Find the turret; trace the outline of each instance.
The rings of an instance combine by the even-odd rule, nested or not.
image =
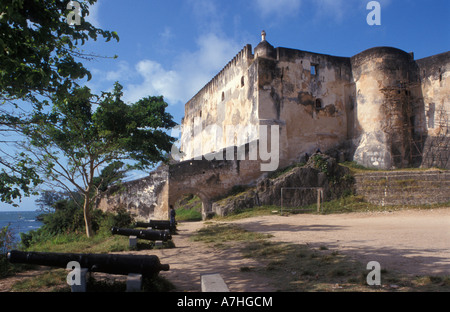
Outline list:
[[[271,44],[266,41],[266,32],[263,30],[261,33],[261,41],[255,48],[254,52],[255,58],[259,57],[270,58],[276,58],[276,51],[274,47]]]

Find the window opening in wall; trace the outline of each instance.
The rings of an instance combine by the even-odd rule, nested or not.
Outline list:
[[[224,93],[225,92],[222,92],[222,95],[221,98],[223,102],[225,98]]]
[[[241,79],[241,87],[245,86],[244,85],[244,76],[242,76]]]
[[[322,101],[320,99],[316,99],[315,104],[315,108],[317,109],[321,109],[322,107]]]
[[[316,64],[311,64],[310,69],[310,71],[312,76],[316,76],[318,73],[318,65]]]

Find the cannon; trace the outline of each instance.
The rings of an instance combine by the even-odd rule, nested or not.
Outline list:
[[[175,230],[175,225],[173,226],[172,227],[169,220],[149,220],[149,222],[136,222],[135,225],[137,227],[143,227],[162,230],[167,229],[168,229],[171,231]]]
[[[92,272],[100,272],[112,274],[127,275],[131,273],[141,274],[149,277],[158,275],[160,271],[168,271],[170,268],[168,264],[161,264],[159,258],[154,255],[130,255],[108,254],[87,254],[65,253],[29,252],[25,252],[16,250],[12,250],[7,255],[7,259],[12,263],[20,263],[40,265],[63,268],[67,268],[68,263],[72,261],[77,261],[81,268],[85,268]]]
[[[155,241],[157,240],[162,241],[166,241],[172,239],[170,232],[166,231],[143,230],[135,229],[126,229],[122,228],[112,227],[111,229],[111,233],[115,235],[131,236],[135,236],[140,239],[150,240]]]

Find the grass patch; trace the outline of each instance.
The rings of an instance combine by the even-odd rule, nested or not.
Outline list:
[[[364,200],[363,196],[355,195],[348,195],[337,199],[325,202],[322,204],[320,214],[352,213],[353,212],[370,212],[395,211],[409,209],[428,209],[450,207],[450,202],[434,204],[414,205],[398,205],[382,206],[369,203]],[[286,208],[283,209],[283,214],[296,214],[300,213],[319,214],[317,211],[317,203],[300,207]],[[276,210],[280,211],[280,207],[272,206],[272,210]]]
[[[127,251],[134,250],[166,248],[174,248],[175,246],[172,240],[165,242],[163,242],[162,247],[155,247],[154,242],[148,240],[138,239],[137,247],[133,248],[129,246],[129,239],[127,236],[117,235],[112,235],[107,233],[101,234],[88,238],[83,234],[71,234],[60,234],[49,240],[36,243],[27,248],[26,251],[49,252],[76,253],[105,253]]]
[[[129,250],[129,242],[128,237],[118,235],[114,236],[107,234],[99,234],[92,237],[88,238],[83,234],[77,234],[71,233],[69,234],[61,234],[57,235],[52,238],[45,241],[35,243],[25,250],[30,251],[57,252],[78,253],[103,253],[123,251]]]
[[[289,166],[281,168],[278,169],[269,173],[267,177],[270,179],[275,179],[286,173],[290,172],[292,169],[300,167],[302,167],[307,163],[301,162],[303,163],[295,163]]]
[[[278,213],[280,211],[280,207],[272,205],[266,205],[262,206],[255,206],[251,208],[241,209],[237,209],[230,214],[226,216],[214,216],[213,219],[219,221],[223,220],[230,221],[260,216],[271,215]]]
[[[92,276],[88,280],[86,292],[126,292],[126,282],[124,278],[120,280],[108,279],[99,279]],[[159,275],[151,278],[143,278],[142,283],[142,292],[168,292],[174,290],[175,286],[171,282],[164,278]]]
[[[12,287],[11,291],[24,292],[69,292],[72,290],[66,281],[67,275],[69,271],[62,269],[52,269],[36,276],[32,278],[27,278],[17,282]],[[87,281],[86,290],[88,292],[126,292],[126,277],[124,276],[118,279],[105,277],[100,278],[96,277],[96,273],[90,275]],[[158,276],[150,278],[143,278],[142,285],[142,292],[166,292],[174,290],[175,286],[168,280],[158,275]]]
[[[200,211],[199,211],[195,208],[188,209],[180,208],[176,210],[176,217],[177,221],[200,221],[202,220],[201,207],[200,205]]]
[[[272,236],[268,234],[264,234],[248,231],[236,225],[230,224],[222,224],[217,224],[209,225],[197,231],[191,238],[194,241],[198,241],[213,244],[217,247],[223,247],[225,243],[238,241],[240,242],[244,241],[248,241],[263,240]]]
[[[177,221],[198,221],[202,220],[202,202],[199,197],[192,194],[188,194],[179,200],[175,205],[176,209],[176,217]]]
[[[19,281],[15,283],[12,287],[12,291],[23,292],[59,292],[63,291],[70,292],[70,286],[66,283],[66,279],[68,271],[61,269],[53,269],[32,278],[27,278]]]

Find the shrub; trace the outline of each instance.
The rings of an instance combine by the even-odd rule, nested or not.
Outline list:
[[[54,235],[59,234],[71,232],[82,231],[84,228],[84,218],[82,209],[72,200],[65,199],[58,201],[54,206],[56,211],[53,213],[46,214],[43,219],[44,225],[41,227],[44,231]]]
[[[117,227],[126,228],[131,226],[134,221],[130,213],[126,209],[122,207],[118,207],[113,210],[113,212],[108,212],[104,213],[99,210],[94,211],[99,214],[98,218],[100,231],[106,232],[110,232],[111,227]]]
[[[44,225],[37,230],[31,231],[27,233],[21,233],[21,243],[24,248],[29,248],[32,244],[48,241],[53,239],[60,234],[83,234],[85,230],[84,218],[82,209],[71,200],[63,200],[55,203],[55,212],[46,214],[43,219]],[[118,208],[112,213],[105,213],[97,209],[93,210],[91,214],[91,222],[92,230],[96,233],[100,233],[110,235],[110,230],[112,226],[121,227],[127,227],[131,225],[133,220],[129,212],[122,208]]]
[[[14,246],[14,242],[12,233],[8,226],[7,226],[0,229],[0,277],[8,276],[12,269],[12,267],[6,257],[7,252],[11,250]]]

